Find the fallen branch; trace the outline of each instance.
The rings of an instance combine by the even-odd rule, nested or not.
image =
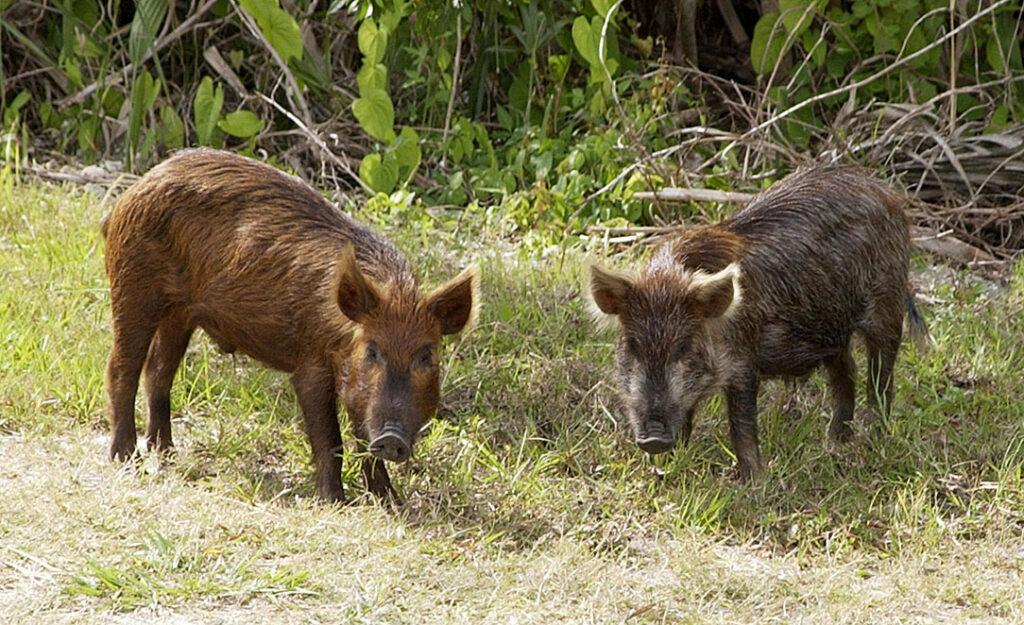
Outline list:
[[[66,182],[76,184],[97,184],[109,187],[126,187],[135,182],[139,176],[123,172],[110,172],[98,166],[93,165],[87,166],[78,171],[52,170],[33,163],[27,163],[18,166],[17,171],[23,175],[27,174],[41,179],[59,182]]]
[[[932,254],[963,265],[972,266],[982,263],[994,263],[998,261],[994,256],[983,250],[962,241],[953,236],[948,232],[939,233],[925,228],[911,226],[912,243],[918,248]]]
[[[648,200],[659,200],[669,202],[687,202],[691,201],[702,202],[743,203],[749,202],[755,195],[739,192],[729,192],[710,189],[692,188],[675,188],[669,187],[653,192],[637,192],[632,196],[637,199]]]

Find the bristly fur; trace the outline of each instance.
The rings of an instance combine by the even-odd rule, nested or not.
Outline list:
[[[479,268],[471,267],[423,299],[409,261],[390,241],[338,210],[301,180],[254,160],[214,149],[183,150],[156,167],[124,194],[100,226],[105,238],[105,264],[110,281],[114,341],[107,375],[112,432],[111,457],[125,460],[136,450],[135,397],[143,368],[149,404],[148,444],[160,451],[171,446],[170,389],[193,332],[200,327],[226,352],[240,351],[272,367],[290,373],[312,448],[319,495],[328,500],[342,499],[338,404],[342,402],[361,445],[366,448],[385,426],[415,434],[435,414],[440,394],[440,369],[436,355],[443,336],[458,333],[479,315]],[[381,455],[363,460],[364,477],[369,491],[384,497],[393,493]],[[409,458],[413,439],[399,455],[384,455],[388,459]]]
[[[856,367],[850,351],[852,336],[863,336],[868,355],[868,400],[875,411],[888,411],[893,393],[893,368],[907,318],[911,336],[925,337],[924,322],[907,296],[910,242],[905,197],[868,176],[863,169],[840,166],[802,168],[754,198],[733,216],[716,225],[682,229],[656,249],[619,304],[613,283],[598,294],[605,312],[617,312],[620,326],[616,371],[638,443],[653,454],[667,450],[676,439],[667,440],[663,434],[688,431],[688,411],[717,389],[726,391],[731,439],[741,477],[751,477],[760,467],[756,416],[758,385],[766,377],[802,377],[822,366],[828,371],[835,407],[829,434],[836,440],[848,439],[854,410]],[[730,280],[734,292],[728,293],[722,280]]]

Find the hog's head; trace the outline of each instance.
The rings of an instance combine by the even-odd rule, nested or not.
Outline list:
[[[740,300],[738,263],[732,263],[716,273],[686,270],[678,265],[663,266],[634,277],[592,266],[590,277],[590,294],[596,314],[617,323],[619,333],[616,354],[617,378],[636,443],[645,451],[654,455],[670,450],[679,439],[688,440],[692,426],[693,409],[715,390],[722,364],[717,359],[713,335],[722,320],[732,314]]]

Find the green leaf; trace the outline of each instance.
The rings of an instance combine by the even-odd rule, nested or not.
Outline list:
[[[184,123],[180,117],[174,109],[165,105],[160,108],[159,142],[167,149],[177,149],[184,146]]]
[[[380,24],[381,28],[389,32],[394,32],[401,20],[407,12],[408,3],[403,0],[392,0],[393,9],[383,12],[380,18]]]
[[[129,34],[129,56],[133,64],[138,65],[142,62],[144,56],[152,47],[163,24],[167,10],[167,0],[137,0],[136,5],[136,12],[132,22]]]
[[[373,153],[366,156],[360,163],[359,172],[360,178],[375,191],[386,193],[393,191],[398,179],[398,167],[394,159],[383,159],[379,153]]]
[[[357,75],[357,80],[358,90],[360,94],[367,93],[373,90],[379,90],[386,91],[387,85],[387,68],[383,64],[377,63],[373,64],[365,63]]]
[[[196,93],[193,105],[193,116],[198,142],[202,145],[214,145],[218,138],[215,132],[217,128],[217,123],[220,119],[224,96],[222,87],[218,85],[214,87],[211,77],[207,76],[202,79]]]
[[[580,16],[573,21],[572,34],[573,41],[578,51],[587,63],[592,66],[600,64],[598,53],[599,50],[597,37],[593,32],[588,21],[585,17]]]
[[[394,116],[394,111],[392,103],[387,93],[380,89],[373,89],[366,92],[352,104],[352,110],[357,120],[367,133],[372,137],[386,143],[392,142],[396,138],[393,130]]]
[[[228,114],[218,122],[218,127],[229,135],[243,139],[247,139],[256,135],[262,130],[264,125],[262,120],[253,112],[246,110],[240,110]]]
[[[365,58],[363,63],[371,65],[381,63],[387,48],[388,38],[388,31],[383,28],[378,28],[375,22],[371,19],[366,19],[361,24],[357,34],[358,48]]]
[[[7,107],[4,111],[4,127],[10,127],[18,117],[19,110],[31,99],[31,93],[26,90],[21,90],[18,94],[7,106]]]
[[[403,180],[408,181],[413,175],[418,168],[422,157],[418,134],[411,127],[403,127],[397,139],[391,147],[396,159]]]
[[[152,108],[160,91],[160,81],[156,79],[147,71],[143,70],[136,77],[132,84],[129,121],[127,137],[130,157],[134,157],[139,141],[143,121],[146,115]]]
[[[277,0],[240,0],[241,7],[253,17],[264,36],[270,44],[282,57],[286,62],[301,58],[303,53],[303,44],[301,32],[295,19],[286,11],[281,8]]]
[[[779,18],[776,13],[766,13],[758,21],[755,27],[751,47],[751,59],[754,70],[759,74],[769,73],[774,67],[781,55],[786,35],[785,30],[781,28],[776,28],[776,24]]]
[[[614,0],[590,0],[593,7],[602,20],[606,17],[611,8],[615,4]]]

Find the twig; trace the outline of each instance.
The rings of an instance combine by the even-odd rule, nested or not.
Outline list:
[[[143,56],[142,62],[147,61],[152,55],[178,39],[194,28],[201,19],[219,0],[208,0],[199,7],[193,15],[184,21],[171,32],[157,41]],[[114,85],[119,84],[134,71],[134,64],[130,63],[119,70],[115,70],[99,81],[94,82],[76,93],[56,101],[58,107],[81,103],[103,85]]]
[[[374,190],[370,187],[349,167],[347,163],[331,151],[324,141],[311,129],[290,111],[285,108],[271,98],[259,92],[257,95],[287,117],[311,140],[316,144],[318,148],[338,166],[350,176],[355,179],[364,191],[370,194],[374,194]]]
[[[299,108],[304,124],[308,127],[313,124],[308,104],[293,74],[287,64],[277,51],[264,36],[253,20],[238,4],[235,0],[231,0],[232,6],[250,32],[267,50],[281,70],[288,85],[286,93],[292,106]]]
[[[457,34],[456,38],[457,42],[454,63],[451,90],[446,113],[442,138],[442,145],[447,142],[456,96],[460,75],[462,40],[462,16],[461,7],[458,7],[457,18]]]

